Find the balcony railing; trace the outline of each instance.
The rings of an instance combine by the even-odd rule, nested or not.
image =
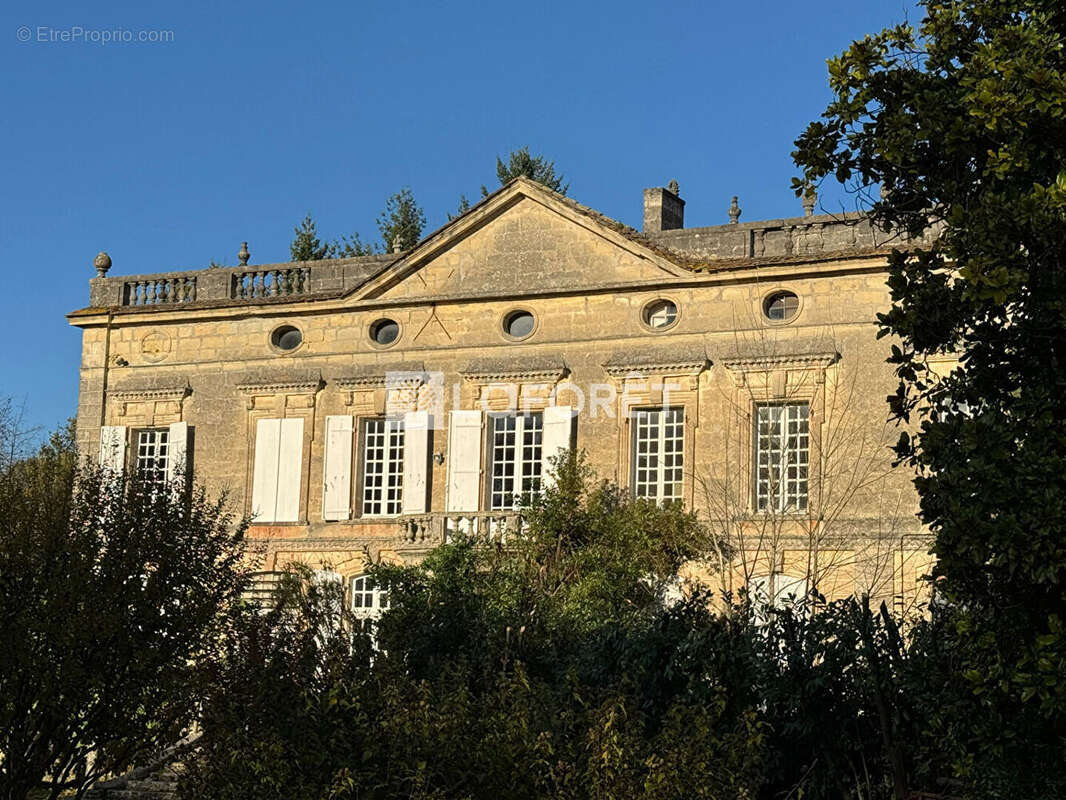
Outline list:
[[[197,277],[179,275],[124,281],[122,304],[128,306],[138,306],[172,304],[196,301]]]
[[[410,547],[423,547],[430,548],[452,540],[459,534],[478,536],[491,542],[504,544],[512,537],[521,535],[525,528],[525,521],[521,513],[516,511],[479,511],[475,512],[437,512],[401,517],[399,522],[401,543]]]
[[[233,280],[231,298],[245,300],[293,295],[302,295],[311,291],[311,267],[294,267],[285,269],[252,270],[233,273]]]
[[[261,302],[286,297],[300,298],[304,296],[348,290],[361,285],[399,255],[394,253],[354,258],[262,265],[252,267],[215,267],[209,269],[96,278],[90,279],[90,306],[98,308],[119,307],[173,307],[181,304],[202,301],[221,301],[234,304]]]

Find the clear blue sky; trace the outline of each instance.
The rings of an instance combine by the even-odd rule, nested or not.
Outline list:
[[[0,199],[1,319],[7,328],[0,354],[0,394],[26,400],[30,422],[51,428],[75,412],[80,339],[63,314],[86,305],[94,255],[107,249],[116,275],[206,266],[212,259],[233,265],[241,240],[249,241],[253,264],[287,259],[293,226],[310,210],[324,239],[358,230],[365,240],[378,238],[375,220],[388,195],[407,184],[427,213],[429,230],[442,224],[462,193],[474,200],[482,183],[495,189],[494,157],[524,144],[552,158],[569,181],[571,197],[639,228],[643,187],[679,180],[689,226],[724,223],[731,194],[739,195],[744,221],[803,213],[789,190],[791,141],[828,101],[825,61],[855,38],[917,14],[908,0],[752,0],[748,2],[530,2],[519,4],[343,2],[293,4],[197,2],[64,3],[7,0],[0,11],[0,139],[4,190]],[[170,43],[62,42],[60,37],[78,27],[86,31],[173,31]]]

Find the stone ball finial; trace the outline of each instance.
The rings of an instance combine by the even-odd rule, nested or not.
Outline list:
[[[112,260],[106,251],[100,251],[96,256],[93,263],[99,277],[105,277],[112,264]]]
[[[676,179],[672,180],[668,183],[667,189],[675,195],[679,196],[679,185]]]
[[[728,214],[730,219],[730,224],[738,224],[738,222],[742,212],[738,204],[738,196],[733,196],[731,200],[731,204],[728,210]]]
[[[817,202],[817,191],[813,186],[808,184],[805,189],[802,198],[802,203],[804,210],[804,216],[809,217],[813,215]]]
[[[250,254],[247,241],[242,242],[240,250],[238,254],[239,265],[244,266],[248,265]]]

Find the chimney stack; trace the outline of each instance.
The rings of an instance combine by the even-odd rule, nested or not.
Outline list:
[[[685,201],[680,198],[678,185],[676,181],[670,181],[668,188],[658,187],[644,189],[643,195],[644,203],[643,232],[648,233],[655,233],[667,230],[680,229],[684,227],[684,211]]]

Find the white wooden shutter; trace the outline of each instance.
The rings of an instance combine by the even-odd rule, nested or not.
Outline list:
[[[350,518],[351,495],[351,474],[353,439],[353,419],[351,415],[326,416],[325,456],[324,461],[323,508],[322,512],[324,520],[346,520]]]
[[[479,510],[479,505],[481,474],[481,448],[482,416],[479,410],[459,410],[450,412],[447,485],[447,512],[467,512]]]
[[[125,464],[126,442],[126,426],[102,426],[100,442],[100,465],[116,472],[122,472]]]
[[[277,502],[277,486],[281,427],[282,419],[259,419],[256,428],[252,498],[252,519],[259,522],[275,522]]]
[[[277,499],[275,522],[299,522],[302,475],[303,435],[303,418],[288,418],[281,420],[278,470],[276,495]]]
[[[178,478],[184,478],[187,473],[188,424],[184,422],[177,422],[169,425],[168,440],[167,481],[171,482]]]
[[[542,481],[547,486],[554,485],[555,475],[550,458],[560,456],[560,451],[570,450],[571,444],[571,437],[573,414],[573,408],[569,406],[553,406],[544,408],[543,415],[542,450]]]
[[[415,514],[424,513],[427,508],[427,489],[429,446],[429,414],[425,411],[406,412],[404,419],[404,449],[402,509],[403,514]]]

